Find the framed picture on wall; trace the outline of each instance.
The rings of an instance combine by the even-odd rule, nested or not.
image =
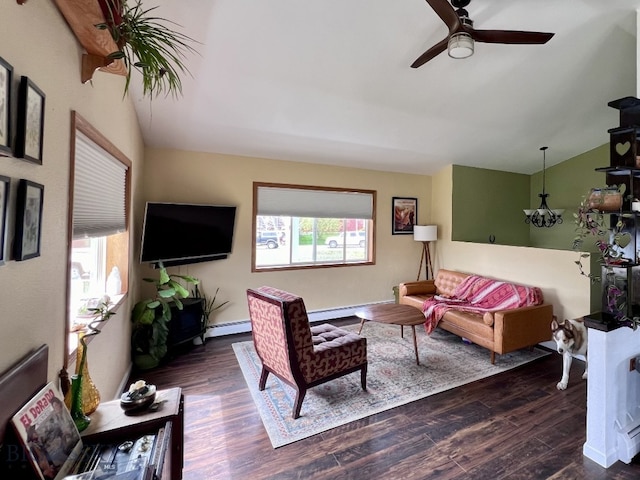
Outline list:
[[[11,146],[11,96],[13,73],[13,67],[5,61],[1,56],[0,58],[0,156],[6,156],[11,155],[12,151]]]
[[[7,229],[8,205],[10,186],[10,177],[0,176],[0,265],[5,264]]]
[[[42,164],[44,124],[45,102],[45,95],[28,77],[22,76],[20,84],[18,103],[17,130],[16,135],[15,155],[33,163]]]
[[[15,260],[20,261],[40,256],[41,234],[43,199],[44,186],[21,178],[18,186],[14,251]]]
[[[392,234],[413,234],[414,226],[417,220],[417,198],[407,197],[392,197]]]

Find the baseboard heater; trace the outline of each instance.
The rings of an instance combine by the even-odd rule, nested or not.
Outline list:
[[[632,460],[640,451],[640,419],[637,419],[624,427],[621,427],[616,420],[617,434],[617,447],[618,457],[623,463],[630,464]]]
[[[314,323],[328,321],[335,319],[344,318],[354,316],[356,311],[367,305],[389,303],[393,302],[375,302],[371,304],[342,307],[331,309],[307,311],[310,323]],[[214,324],[207,332],[206,337],[211,337],[250,332],[251,328],[250,319],[222,324]]]

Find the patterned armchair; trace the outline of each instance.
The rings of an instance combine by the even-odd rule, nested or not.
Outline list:
[[[270,287],[262,287],[256,290],[248,289],[247,294],[254,346],[263,365],[258,390],[264,390],[270,372],[294,388],[297,392],[292,414],[294,419],[299,417],[302,403],[308,389],[341,376],[360,370],[362,389],[366,390],[367,355],[366,350],[366,339],[358,335],[327,324],[310,327],[303,299],[295,295]]]

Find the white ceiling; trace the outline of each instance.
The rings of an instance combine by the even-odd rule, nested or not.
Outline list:
[[[146,144],[152,147],[221,153],[431,175],[450,163],[530,174],[542,169],[540,146],[548,145],[547,165],[555,164],[608,142],[607,129],[618,126],[618,112],[606,105],[611,100],[636,94],[636,9],[640,8],[640,0],[472,0],[467,9],[477,29],[503,29],[554,32],[555,36],[545,45],[507,45],[476,43],[475,55],[462,61],[449,58],[445,52],[416,70],[409,65],[427,49],[448,35],[445,25],[424,0],[143,0],[146,5],[160,5],[153,13],[182,25],[185,33],[201,43],[186,61],[193,78],[184,77],[182,98],[142,99],[136,84],[131,89]]]

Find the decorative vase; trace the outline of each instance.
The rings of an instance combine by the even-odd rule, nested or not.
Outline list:
[[[82,398],[82,388],[83,380],[82,375],[71,375],[71,405],[70,410],[71,416],[78,430],[79,431],[83,431],[89,426],[91,419],[83,413]]]
[[[76,363],[76,375],[82,377],[81,399],[83,412],[85,415],[89,415],[95,411],[99,405],[100,401],[100,394],[95,384],[92,380],[89,373],[86,348],[82,340],[85,336],[85,332],[79,332],[78,335],[77,356]]]

